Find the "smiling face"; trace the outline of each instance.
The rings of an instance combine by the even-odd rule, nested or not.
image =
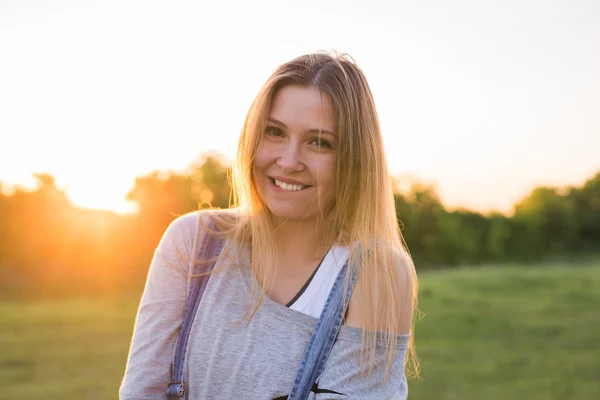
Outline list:
[[[317,218],[321,212],[326,215],[333,205],[335,194],[335,175],[337,136],[333,105],[329,96],[313,86],[289,85],[280,89],[276,94],[268,114],[265,131],[254,159],[254,178],[261,199],[276,220],[307,220]]]

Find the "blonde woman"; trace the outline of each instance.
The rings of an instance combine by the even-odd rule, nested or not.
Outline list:
[[[397,225],[394,200],[374,101],[363,72],[349,57],[316,53],[299,57],[278,67],[255,98],[243,126],[233,173],[235,207],[225,210],[202,210],[179,217],[169,226],[155,252],[140,305],[120,395],[121,400],[178,398],[197,399],[406,399],[408,391],[406,376],[418,370],[414,351],[412,329],[417,289],[416,273]],[[200,275],[204,280],[197,287],[189,283]],[[189,296],[199,291],[195,309]],[[206,251],[206,242],[219,244]],[[210,265],[209,270],[198,270],[198,265]]]

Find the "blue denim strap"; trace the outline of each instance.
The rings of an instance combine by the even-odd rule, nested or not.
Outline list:
[[[172,400],[185,399],[184,380],[183,382],[186,350],[189,338],[189,334],[201,299],[211,274],[207,274],[200,276],[193,276],[191,280],[183,318],[171,368],[171,380],[166,391],[167,399]],[[215,268],[216,261],[208,263],[203,263],[203,261],[217,257],[222,250],[223,244],[223,240],[217,239],[213,235],[206,233],[200,245],[198,256],[199,263],[194,263],[192,274],[198,274],[211,271]],[[211,220],[210,229],[216,229],[215,222]]]
[[[312,388],[323,371],[327,360],[335,341],[343,320],[357,277],[356,268],[351,268],[349,280],[345,294],[344,289],[348,262],[346,262],[339,273],[330,292],[320,316],[317,322],[299,365],[293,385],[287,400],[307,400]]]

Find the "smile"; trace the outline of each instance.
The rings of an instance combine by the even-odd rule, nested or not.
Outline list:
[[[284,190],[289,191],[300,191],[309,187],[311,187],[309,185],[289,184],[278,180],[271,177],[271,181],[278,187]]]

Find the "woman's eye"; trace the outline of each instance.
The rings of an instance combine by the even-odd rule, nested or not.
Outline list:
[[[276,127],[267,127],[265,130],[265,134],[269,135],[270,136],[279,137],[283,136],[283,132],[278,128]]]
[[[315,138],[311,139],[310,143],[315,145],[320,148],[330,149],[332,148],[331,144],[327,141],[321,138]]]

